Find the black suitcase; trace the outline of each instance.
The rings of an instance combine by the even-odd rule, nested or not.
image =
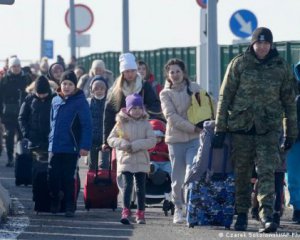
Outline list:
[[[48,168],[48,162],[46,162],[34,161],[33,168],[33,182],[32,186],[34,206],[34,211],[38,212],[36,213],[43,212],[51,212],[50,209],[51,202],[50,191],[49,191],[47,179],[48,173],[47,174]],[[75,210],[76,208],[78,195],[80,190],[80,184],[79,169],[77,169],[77,172],[75,182],[76,196],[74,196],[75,204]],[[59,212],[65,212],[65,203],[64,198],[61,203],[61,208]]]
[[[32,158],[31,154],[21,154],[23,155],[16,154],[15,165],[15,185],[18,186],[24,184],[25,186],[33,184],[32,183]]]

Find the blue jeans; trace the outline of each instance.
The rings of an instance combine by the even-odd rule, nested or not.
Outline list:
[[[171,176],[171,162],[169,161],[163,162],[159,162],[151,161],[150,164],[153,165],[154,165],[155,171],[154,169],[154,174],[157,170],[161,170],[166,172],[170,175],[168,176]]]
[[[183,186],[186,178],[187,178],[193,162],[194,157],[197,153],[199,145],[199,138],[182,143],[172,143],[168,144],[169,152],[170,159],[172,168],[171,176],[172,184],[172,196],[174,203],[177,208],[182,208],[183,201],[188,199],[186,199],[186,192]]]

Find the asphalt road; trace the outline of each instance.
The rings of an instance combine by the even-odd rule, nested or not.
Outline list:
[[[290,222],[292,210],[287,207],[282,220],[282,225],[277,234],[258,234],[259,223],[257,221],[250,219],[249,224],[249,228],[247,232],[236,232],[232,230],[226,230],[222,227],[218,227],[198,226],[192,229],[187,227],[185,224],[179,225],[173,225],[171,216],[165,217],[160,205],[148,207],[146,210],[146,225],[131,224],[127,226],[119,223],[121,211],[120,207],[114,212],[110,209],[101,209],[86,211],[84,207],[82,188],[78,200],[78,208],[74,218],[67,218],[62,214],[53,215],[44,213],[38,215],[33,211],[32,190],[30,186],[27,187],[23,186],[16,187],[14,180],[14,169],[5,167],[6,158],[0,157],[0,180],[3,186],[9,190],[13,204],[12,213],[7,222],[0,225],[0,239],[34,239],[52,240],[107,239],[160,240],[184,240],[193,239],[197,240],[228,239],[300,239],[300,226]],[[83,188],[87,169],[81,162],[80,166],[81,184]]]

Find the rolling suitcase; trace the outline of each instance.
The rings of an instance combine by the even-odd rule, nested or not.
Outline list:
[[[88,210],[92,208],[110,208],[114,210],[117,208],[118,196],[118,189],[116,181],[115,154],[111,152],[109,160],[109,169],[98,169],[98,163],[96,170],[89,170],[87,174],[85,183],[84,188],[84,198],[85,208]]]
[[[32,184],[32,156],[30,151],[28,148],[28,143],[29,143],[27,139],[23,139],[19,141],[18,142],[16,148],[15,170],[15,186],[19,186],[23,184],[26,186]]]
[[[226,144],[223,149],[216,149],[210,148],[208,167],[205,173],[197,180],[189,184],[189,189],[187,213],[187,222],[189,227],[193,227],[196,225],[202,225],[225,226],[225,228],[229,229],[233,221],[234,212],[235,196],[234,176],[232,172],[228,172],[226,171],[228,164],[229,156],[228,147]],[[218,159],[222,164],[222,171],[217,171],[211,166],[213,165],[212,161],[215,151],[223,151],[223,159]]]
[[[42,212],[51,212],[50,209],[51,202],[50,191],[49,191],[47,178],[48,174],[48,161],[34,161],[33,164],[33,179],[32,188],[34,205],[34,209],[37,213]],[[74,198],[75,204],[75,209],[76,211],[77,200],[80,189],[80,183],[79,170],[77,167],[77,171],[75,179],[75,194]],[[62,199],[60,213],[65,212],[65,204],[64,199]]]
[[[185,182],[188,186],[187,222],[189,227],[193,227],[196,225],[210,225],[225,226],[225,228],[229,228],[233,221],[235,198],[235,191],[233,169],[232,164],[230,160],[231,144],[230,134],[227,134],[224,143],[224,147],[221,149],[213,149],[211,145],[212,139],[214,135],[215,121],[204,121],[203,130],[200,135],[200,144],[197,155],[194,159],[191,169]]]

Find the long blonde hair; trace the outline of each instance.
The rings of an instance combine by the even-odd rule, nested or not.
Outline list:
[[[123,96],[122,87],[124,83],[125,79],[123,73],[121,73],[117,78],[115,81],[114,86],[113,84],[112,89],[110,92],[108,96],[108,100],[111,102],[114,107],[116,111],[119,111],[121,107],[122,98]]]

